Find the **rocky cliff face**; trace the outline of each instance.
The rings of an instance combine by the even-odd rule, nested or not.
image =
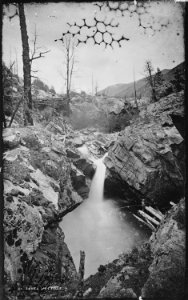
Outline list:
[[[63,296],[68,293],[69,288],[73,292],[76,287],[78,279],[77,272],[73,261],[69,251],[64,241],[64,235],[58,224],[64,215],[73,209],[88,197],[90,182],[88,174],[84,175],[78,162],[83,159],[79,151],[75,148],[73,139],[71,139],[71,132],[70,128],[60,127],[51,122],[45,129],[38,124],[36,126],[21,128],[8,128],[4,130],[4,205],[5,209],[4,213],[5,261],[5,270],[6,282],[11,285],[16,283],[22,286],[29,284],[37,284],[47,286],[57,284],[61,284]],[[85,161],[89,167],[91,180],[94,171],[92,163],[85,158]],[[15,288],[13,292],[18,292]],[[10,290],[6,293],[11,294]]]
[[[185,299],[185,214],[185,202],[183,198],[179,203],[172,208],[166,215],[158,229],[153,234],[148,242],[134,249],[128,254],[121,254],[118,259],[107,265],[100,267],[98,273],[88,278],[85,282],[85,298],[117,298],[128,299],[133,298],[138,299],[140,296],[144,299]]]
[[[156,233],[153,233],[150,239],[150,243],[153,259],[153,260],[149,268],[149,276],[147,280],[142,289],[142,294],[143,298],[179,299],[183,299],[185,295],[185,226],[185,202],[183,198],[181,201],[170,210],[164,219]]]
[[[184,154],[184,141],[182,136],[174,125],[170,116],[175,115],[184,116],[184,112],[183,93],[181,92],[161,99],[159,102],[150,105],[146,110],[141,112],[139,117],[133,123],[120,133],[116,142],[108,153],[108,157],[104,158],[107,169],[105,184],[105,189],[115,194],[125,198],[129,203],[138,202],[142,198],[148,199],[148,203],[153,203],[163,206],[171,200],[177,201],[183,193],[184,182],[183,178]]]

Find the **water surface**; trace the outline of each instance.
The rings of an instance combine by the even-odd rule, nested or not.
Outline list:
[[[120,253],[130,251],[135,246],[149,238],[149,232],[141,228],[137,220],[127,211],[121,212],[117,205],[117,202],[112,199],[104,199],[103,194],[105,171],[105,166],[101,159],[98,160],[95,160],[97,167],[90,189],[89,198],[73,211],[65,216],[61,224],[63,230],[65,234],[65,241],[69,248],[77,269],[78,271],[80,254],[80,250],[84,250],[86,254],[85,267],[85,279],[90,275],[95,273],[100,264],[105,264],[117,258]],[[83,147],[83,152],[87,155],[87,149]]]

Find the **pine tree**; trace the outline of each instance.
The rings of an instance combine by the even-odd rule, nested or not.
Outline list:
[[[165,89],[163,85],[164,85],[164,78],[162,73],[160,69],[158,68],[157,67],[157,71],[154,77],[154,82],[156,94],[156,99],[159,100],[163,95],[164,89]]]
[[[157,73],[156,71],[154,82],[155,82],[155,86],[156,88],[160,87],[163,83],[164,82],[164,78],[162,73],[160,69],[158,67],[157,69]]]
[[[174,79],[171,80],[171,84],[173,85],[173,90],[176,92],[178,92],[184,89],[185,80],[183,75],[180,69],[178,67],[175,71],[174,75]]]

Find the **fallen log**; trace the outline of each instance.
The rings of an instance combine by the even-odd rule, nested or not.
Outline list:
[[[161,216],[162,215],[158,213],[155,209],[150,206],[145,206],[145,209],[155,216],[158,220],[159,218],[159,221],[161,221],[163,217],[163,215]]]
[[[150,229],[154,231],[155,229],[155,227],[149,222],[147,220],[145,221],[139,217],[137,215],[133,214],[135,218],[136,218],[146,226],[150,228]]]
[[[160,223],[156,220],[150,216],[146,213],[141,210],[138,211],[140,215],[142,215],[145,219],[158,226]]]
[[[164,216],[164,214],[157,208],[156,210],[159,215],[161,215],[162,219]]]
[[[148,220],[145,221],[147,222],[149,227],[154,231],[156,230],[156,227]]]

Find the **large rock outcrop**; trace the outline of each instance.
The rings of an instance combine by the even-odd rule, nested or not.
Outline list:
[[[5,209],[4,213],[5,261],[5,274],[6,282],[10,288],[13,284],[30,285],[60,285],[62,296],[69,292],[72,297],[77,285],[78,277],[76,269],[70,253],[64,240],[64,233],[58,225],[63,216],[72,210],[84,200],[88,195],[89,191],[90,179],[79,170],[80,166],[74,165],[74,160],[78,161],[82,159],[81,155],[74,145],[67,147],[66,142],[67,132],[63,132],[63,128],[51,125],[46,129],[39,125],[21,128],[9,128],[4,130],[4,140],[5,144],[4,161],[4,205]],[[13,290],[8,290],[7,295],[11,294]],[[20,293],[14,287],[14,293]]]
[[[148,199],[149,203],[155,203],[160,206],[162,203],[163,206],[171,200],[175,201],[181,197],[184,191],[184,180],[183,176],[184,170],[184,142],[183,138],[174,125],[170,115],[180,114],[183,118],[183,93],[171,95],[148,107],[146,111],[142,112],[139,117],[133,123],[120,133],[116,142],[108,153],[108,157],[104,158],[107,169],[105,184],[106,191],[122,196],[128,201],[138,201],[142,198]]]
[[[150,239],[150,243],[153,259],[152,263],[149,268],[149,276],[147,280],[142,289],[142,298],[175,299],[184,299],[185,293],[185,202],[183,198],[179,203],[172,208],[164,219],[156,233],[153,233]]]

